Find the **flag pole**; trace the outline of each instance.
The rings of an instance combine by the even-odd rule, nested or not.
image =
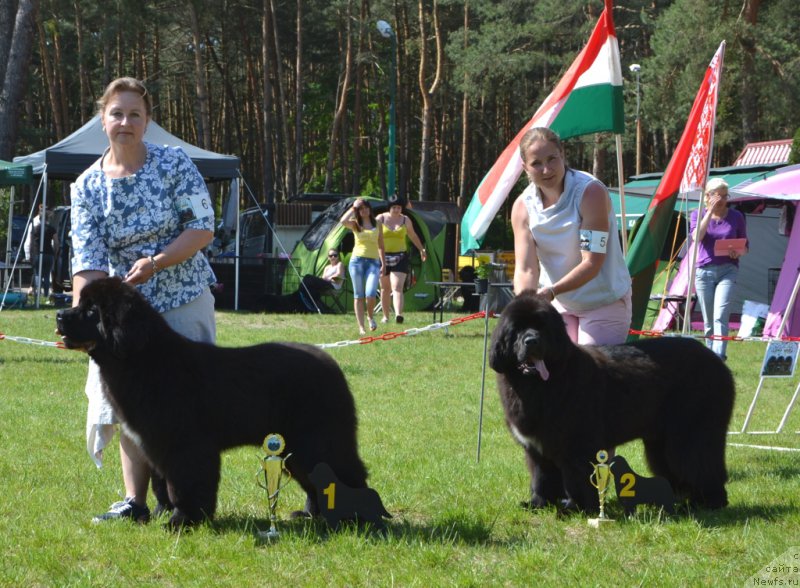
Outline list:
[[[619,188],[621,221],[622,243],[622,250],[623,256],[627,256],[628,239],[627,234],[627,222],[624,183],[624,178],[622,156],[622,139],[621,134],[615,134],[617,161],[618,184]]]
[[[700,228],[700,223],[705,207],[704,201],[705,189],[712,162],[716,120],[716,110],[718,91],[721,81],[726,43],[723,39],[718,50],[719,56],[719,62],[716,66],[717,71],[715,97],[712,118],[709,130],[708,151],[706,165],[701,175],[700,190],[695,231],[692,237],[692,243],[687,286],[687,294],[684,315],[682,334],[687,336],[691,328],[691,320],[692,300],[691,295],[695,280],[697,256],[699,249],[699,244],[698,240]],[[688,193],[687,195],[687,212],[688,210]]]

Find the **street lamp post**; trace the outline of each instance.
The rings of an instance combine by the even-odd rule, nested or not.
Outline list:
[[[380,19],[377,23],[378,30],[383,37],[391,39],[391,60],[390,83],[390,115],[389,122],[388,143],[387,196],[391,196],[395,194],[396,188],[395,154],[396,150],[396,78],[397,60],[396,56],[397,48],[397,43],[396,36],[389,23]]]
[[[641,130],[640,107],[640,72],[641,68],[640,64],[631,64],[629,68],[631,72],[634,72],[636,76],[636,175],[641,174]]]

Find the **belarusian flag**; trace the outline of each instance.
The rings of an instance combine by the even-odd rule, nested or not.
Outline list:
[[[713,145],[713,136],[716,114],[717,97],[725,46],[724,40],[709,65],[691,110],[682,136],[658,186],[643,220],[635,234],[626,259],[627,265],[633,280],[633,312],[631,328],[638,331],[642,325],[660,255],[668,234],[678,193],[702,191],[707,177]]]
[[[463,218],[461,230],[461,254],[478,248],[489,226],[522,172],[522,162],[519,152],[519,140],[532,127],[548,127],[558,133],[562,139],[600,131],[622,132],[624,128],[624,113],[622,93],[622,78],[618,44],[613,24],[611,0],[605,0],[605,8],[588,42],[559,83],[538,109],[532,118],[505,149],[479,185]]]

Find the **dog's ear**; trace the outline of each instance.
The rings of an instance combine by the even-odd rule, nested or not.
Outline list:
[[[489,355],[489,364],[492,369],[499,373],[505,373],[516,367],[516,358],[514,352],[514,330],[510,319],[506,316],[502,314],[499,324],[495,329],[492,338]]]
[[[103,336],[113,355],[120,359],[126,359],[145,350],[149,341],[148,328],[149,322],[137,303],[137,293],[132,287],[123,284],[121,280],[112,278],[108,280],[97,301],[101,316],[100,321]]]
[[[571,353],[574,348],[574,344],[570,338],[566,328],[566,324],[564,318],[549,302],[545,302],[548,308],[547,316],[548,350],[548,357],[553,360],[564,360]]]

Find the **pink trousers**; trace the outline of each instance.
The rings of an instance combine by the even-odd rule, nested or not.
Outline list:
[[[632,312],[631,291],[629,290],[622,298],[606,306],[586,311],[570,311],[564,308],[557,300],[553,302],[554,307],[558,310],[564,320],[569,337],[574,342],[585,345],[602,344],[619,344],[625,342],[629,332]]]

